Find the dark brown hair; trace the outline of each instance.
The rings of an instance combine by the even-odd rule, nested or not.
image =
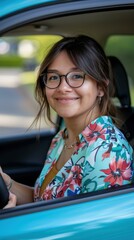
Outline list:
[[[111,116],[114,120],[115,114],[115,109],[111,101],[111,97],[114,93],[112,93],[113,87],[111,87],[110,71],[108,59],[105,54],[101,46],[93,38],[82,35],[74,37],[66,37],[55,43],[41,64],[39,71],[36,85],[35,94],[36,99],[40,105],[40,109],[36,118],[37,121],[42,113],[43,112],[45,116],[45,109],[47,114],[47,118],[52,122],[50,114],[50,107],[47,100],[45,92],[45,87],[41,77],[41,74],[47,71],[47,69],[54,60],[63,50],[66,51],[69,57],[76,66],[78,68],[88,75],[94,79],[104,92],[104,95],[99,105],[100,109],[100,115],[106,115]]]

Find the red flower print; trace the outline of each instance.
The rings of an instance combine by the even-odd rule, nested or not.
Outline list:
[[[82,179],[81,170],[80,166],[73,166],[71,169],[71,171],[68,178],[65,181],[62,186],[58,187],[57,192],[57,198],[62,197],[63,197],[65,192],[67,189],[71,189],[73,192],[75,188],[73,187],[76,185],[80,186]]]
[[[85,147],[85,142],[81,142],[79,143],[75,146],[75,150],[74,154],[78,154],[78,150],[81,148]]]
[[[49,185],[44,192],[42,196],[43,201],[44,200],[48,200],[52,199],[52,191],[49,187]]]
[[[108,150],[102,154],[103,161],[105,158],[109,158],[110,157],[110,153],[112,149],[113,144],[111,143],[110,142]]]
[[[64,197],[64,191],[67,190],[60,187],[56,190],[58,190],[57,193],[58,191],[57,198]]]
[[[104,172],[107,176],[108,175],[104,180],[104,182],[110,182],[111,186],[115,185],[116,184],[122,185],[123,180],[130,180],[131,175],[132,177],[132,172],[130,167],[130,163],[127,163],[125,160],[121,159],[120,158],[117,162],[114,158],[111,163],[109,165],[109,169],[104,169],[100,171]]]
[[[59,138],[54,138],[51,143],[48,153],[48,156],[54,147],[55,148],[56,145],[59,140]]]
[[[73,178],[74,184],[76,184],[80,186],[82,178],[81,171],[82,173],[81,168],[81,167],[77,165],[73,166],[71,170],[73,174]]]
[[[109,158],[110,154],[110,152],[106,151],[108,152],[103,153],[102,155],[103,161],[105,158]]]
[[[57,193],[57,198],[64,197],[64,194],[67,189],[68,189],[69,185],[70,184],[65,184],[63,185],[59,187],[58,186]]]
[[[88,142],[93,143],[91,142],[95,142],[98,138],[100,138],[104,140],[105,140],[105,137],[106,129],[103,129],[103,126],[102,126],[98,124],[94,123],[95,124],[90,124],[90,129],[88,126],[83,132],[83,133]]]
[[[64,194],[66,190],[70,187],[73,191],[74,189],[74,188],[73,184],[70,184],[72,179],[72,174],[70,177],[66,179],[63,185],[58,187],[57,190],[57,198],[64,197]]]
[[[113,143],[110,143],[107,151],[102,154],[102,158],[104,161],[105,158],[109,158],[110,157],[110,153],[112,149]]]

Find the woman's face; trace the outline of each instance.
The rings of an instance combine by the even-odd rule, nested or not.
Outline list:
[[[65,77],[62,77],[62,80],[60,86],[55,89],[53,89],[45,88],[47,99],[51,107],[57,112],[59,116],[63,117],[65,119],[74,118],[72,119],[77,118],[83,119],[87,118],[92,107],[95,103],[96,101],[96,104],[93,111],[92,112],[92,118],[90,115],[90,119],[93,120],[96,115],[98,116],[99,112],[98,103],[96,100],[97,96],[103,96],[103,91],[97,87],[97,85],[96,81],[92,80],[89,76],[85,75],[85,80],[82,86],[78,88],[73,88],[69,86],[65,80]],[[81,73],[81,70],[77,68],[67,55],[66,51],[62,51],[56,58],[48,67],[48,71],[53,71],[59,74],[60,75],[65,75],[70,72],[74,71],[80,71]]]

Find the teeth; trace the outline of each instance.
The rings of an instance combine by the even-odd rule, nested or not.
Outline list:
[[[65,99],[61,99],[57,98],[57,100],[74,100],[78,98]]]

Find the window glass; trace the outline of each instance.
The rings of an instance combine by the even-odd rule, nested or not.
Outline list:
[[[105,51],[108,56],[115,56],[121,61],[125,68],[128,76],[130,90],[131,98],[131,103],[133,107],[134,105],[134,63],[134,36],[110,36],[108,40],[105,49]]]
[[[47,52],[54,43],[62,37],[56,36],[20,36],[18,37],[4,37],[0,39],[0,138],[5,136],[9,136],[19,134],[25,134],[27,130],[30,131],[36,131],[39,127],[39,125],[34,125],[28,130],[34,119],[39,109],[39,107],[34,98],[34,90],[35,84],[38,68],[40,64]],[[54,126],[45,123],[44,118],[41,122],[40,129],[51,128]],[[54,122],[56,118],[56,113],[52,112]]]

